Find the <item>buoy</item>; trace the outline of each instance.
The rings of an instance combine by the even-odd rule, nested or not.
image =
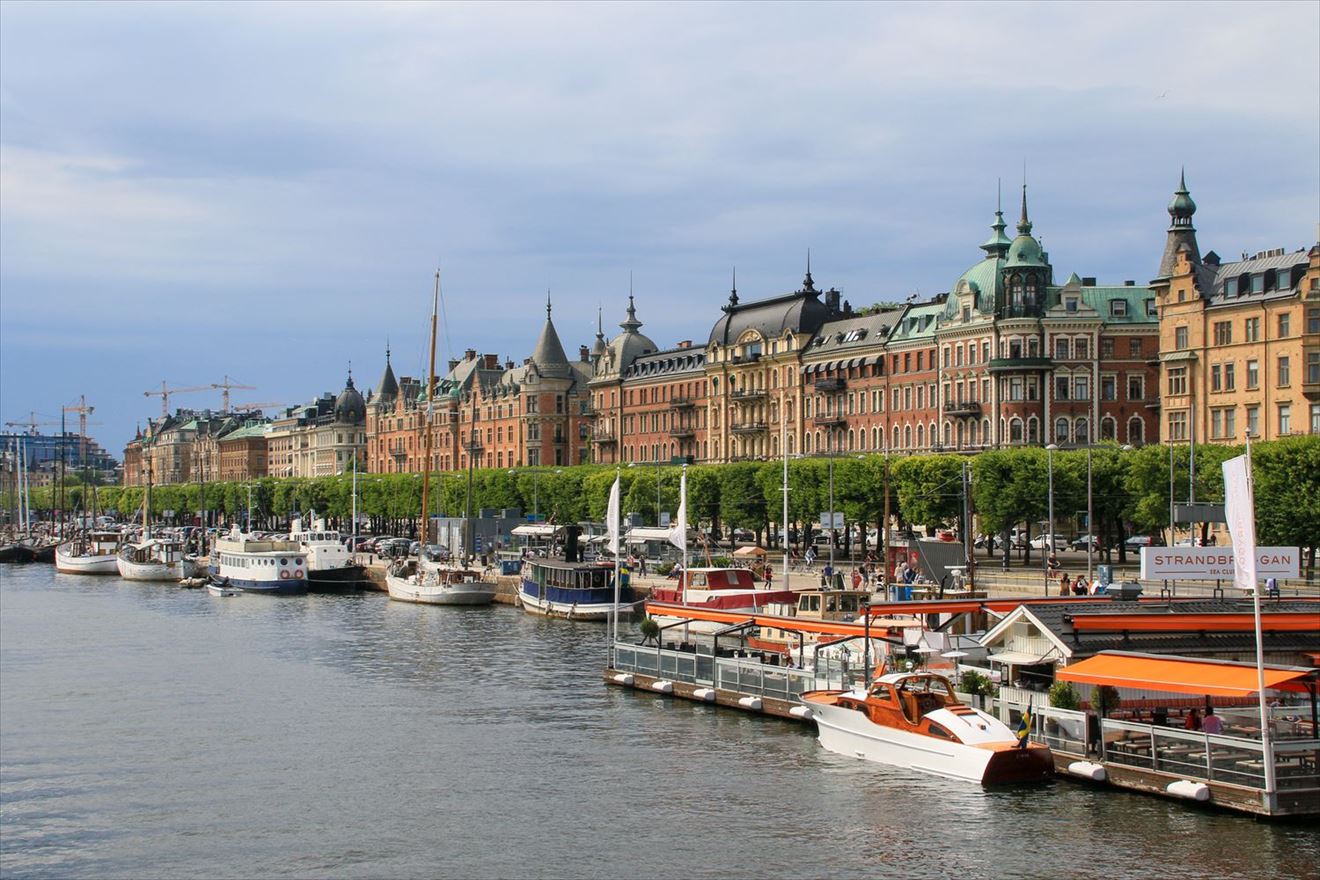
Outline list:
[[[708,702],[714,702],[716,699],[716,689],[703,687],[694,690],[692,696],[696,699]]]
[[[290,573],[286,570],[281,570],[279,575],[281,579],[290,579]]]
[[[792,717],[803,719],[809,719],[814,717],[811,708],[807,706],[798,706],[791,708],[789,713]]]
[[[738,704],[743,707],[751,710],[758,711],[762,709],[762,702],[761,698],[752,696],[743,697],[738,700]]]
[[[300,569],[296,569],[293,575],[294,579],[301,579],[303,576],[303,571]]]
[[[1203,782],[1196,782],[1189,780],[1178,780],[1166,786],[1166,793],[1175,796],[1200,802],[1209,801],[1211,793],[1207,784]]]
[[[619,684],[630,686],[634,684],[635,679],[633,675],[628,673],[617,673],[611,677],[613,681]]]
[[[1093,762],[1083,761],[1070,762],[1067,768],[1068,773],[1075,776],[1097,782],[1104,782],[1107,778],[1107,770],[1101,765]]]
[[[651,686],[652,689],[658,692],[666,694],[671,694],[673,690],[673,682],[669,681],[654,681]]]

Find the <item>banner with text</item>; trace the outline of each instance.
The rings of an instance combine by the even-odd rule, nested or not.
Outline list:
[[[1184,547],[1143,547],[1141,551],[1140,577],[1149,580],[1174,579],[1232,579],[1235,574],[1234,553],[1232,547],[1206,548]],[[1293,547],[1256,547],[1256,577],[1263,579],[1273,577],[1284,579],[1297,579],[1300,575],[1300,549]]]

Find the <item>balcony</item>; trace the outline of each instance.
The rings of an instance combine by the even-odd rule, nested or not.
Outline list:
[[[1320,378],[1315,381],[1309,381],[1303,382],[1301,389],[1304,396],[1311,400],[1320,400]]]
[[[612,429],[597,429],[592,433],[591,442],[598,444],[613,444],[618,441]]]
[[[581,410],[581,417],[590,420],[594,420],[600,417],[601,413],[598,409],[593,406],[587,406]]]
[[[979,401],[946,401],[943,408],[944,414],[951,417],[976,417],[981,415],[981,409]]]
[[[1044,357],[1020,357],[992,358],[987,365],[990,372],[1020,371],[1046,371],[1053,368],[1053,363],[1051,359]]]
[[[766,398],[767,392],[763,389],[741,389],[730,392],[730,399],[736,402],[749,402],[762,400]]]
[[[842,378],[826,378],[824,379],[817,379],[814,384],[814,387],[817,392],[825,392],[832,393],[845,391],[847,384],[846,380]]]
[[[841,425],[845,423],[846,419],[843,413],[828,413],[816,415],[812,420],[815,425],[820,426],[830,426]]]
[[[672,410],[681,410],[694,408],[695,404],[691,398],[685,397],[675,397],[670,399],[669,405]]]
[[[747,422],[745,423],[731,425],[729,429],[733,434],[743,434],[762,433],[766,431],[768,427],[766,422]]]
[[[694,437],[696,432],[694,428],[690,426],[676,426],[669,429],[669,435],[677,439],[689,439]]]

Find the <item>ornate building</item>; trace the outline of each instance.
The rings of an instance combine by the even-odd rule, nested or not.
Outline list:
[[[288,408],[282,415],[272,420],[267,432],[267,469],[270,476],[318,477],[346,473],[352,470],[354,458],[358,459],[360,468],[367,442],[366,401],[355,386],[350,372],[344,389],[336,396],[327,392],[309,403]]]
[[[1320,434],[1320,246],[1290,252],[1280,248],[1226,263],[1213,251],[1201,256],[1192,219],[1197,208],[1182,178],[1168,209],[1171,219],[1159,276],[1150,283],[1160,311],[1159,379],[1165,435],[1170,442],[1241,442],[1247,435],[1264,440],[1295,434]]]

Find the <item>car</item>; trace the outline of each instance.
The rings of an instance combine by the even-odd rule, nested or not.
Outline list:
[[[1163,539],[1147,535],[1133,535],[1124,542],[1127,549],[1138,549],[1149,546],[1163,546]]]
[[[1045,549],[1048,541],[1049,549],[1053,550],[1067,544],[1065,540],[1062,536],[1055,534],[1050,536],[1043,535],[1039,535],[1031,539],[1030,544],[1033,549]]]
[[[377,555],[386,556],[401,556],[409,553],[410,546],[413,542],[406,538],[387,538],[377,543],[376,551]]]
[[[1087,549],[1089,544],[1091,549],[1097,551],[1102,549],[1098,538],[1090,534],[1086,534],[1078,537],[1069,544],[1073,550],[1083,551]]]

